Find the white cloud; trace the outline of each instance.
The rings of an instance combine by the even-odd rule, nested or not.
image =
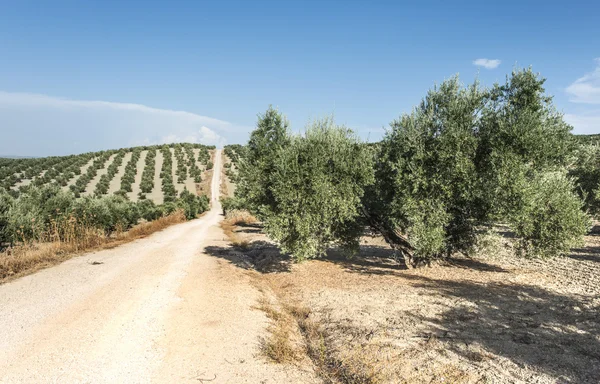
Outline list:
[[[600,133],[600,111],[592,111],[587,113],[579,114],[565,114],[564,117],[565,121],[574,127],[573,133],[580,134],[595,134]]]
[[[596,58],[596,67],[593,72],[585,74],[584,76],[578,79],[566,88],[566,92],[571,96],[570,101],[577,103],[600,104],[600,58]]]
[[[38,94],[4,92],[0,90],[0,127],[2,131],[2,140],[0,140],[0,154],[30,155],[37,156],[56,155],[160,143],[167,141],[186,141],[221,146],[226,142],[227,136],[234,142],[243,142],[250,128],[234,125],[226,121],[185,111],[155,108],[140,104],[103,101],[73,100]]]
[[[155,108],[139,104],[102,101],[95,101],[73,100],[49,96],[40,94],[22,93],[13,93],[0,91],[0,105],[27,106],[41,106],[67,109],[70,108],[84,108],[111,109],[124,111],[139,112],[156,115],[175,117],[206,124],[215,124],[223,128],[230,126],[228,122],[204,116],[189,112]]]
[[[494,69],[498,67],[501,63],[501,60],[497,59],[491,59],[481,58],[473,61],[473,64],[477,66],[481,66],[487,69]]]
[[[158,144],[165,144],[185,142],[192,143],[198,143],[208,145],[215,145],[219,147],[224,145],[226,143],[226,139],[218,134],[213,130],[205,126],[201,126],[199,130],[187,136],[183,137],[174,134],[170,134],[162,138]]]

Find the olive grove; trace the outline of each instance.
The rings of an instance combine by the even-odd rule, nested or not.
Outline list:
[[[464,87],[456,76],[431,89],[417,107],[392,122],[382,141],[373,146],[362,143],[352,132],[328,118],[309,123],[303,135],[291,134],[287,120],[277,110],[270,108],[261,116],[239,161],[237,200],[258,216],[264,223],[267,234],[298,260],[321,256],[329,246],[339,246],[353,253],[365,228],[369,227],[381,234],[402,257],[408,266],[422,265],[460,253],[470,255],[477,241],[477,234],[489,230],[498,224],[507,225],[517,238],[515,245],[519,255],[546,257],[565,254],[580,241],[590,226],[588,194],[578,193],[576,180],[587,180],[592,193],[598,188],[590,174],[574,171],[574,157],[579,148],[562,117],[543,88],[544,80],[529,69],[513,71],[504,84],[496,84],[490,88],[481,87],[477,82]]]

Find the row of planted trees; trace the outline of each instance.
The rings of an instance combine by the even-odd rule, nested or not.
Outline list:
[[[71,192],[54,185],[29,188],[16,198],[0,188],[0,250],[9,245],[41,241],[72,241],[92,230],[109,237],[114,231],[124,231],[139,223],[143,219],[147,221],[153,221],[181,210],[186,219],[192,219],[209,208],[209,200],[207,196],[198,196],[184,190],[179,196],[171,201],[158,205],[149,200],[133,202],[122,196],[117,195],[96,197],[91,196],[77,197]]]
[[[107,173],[101,177],[93,192],[99,195],[107,194],[111,181],[115,176],[126,154],[131,152],[132,156],[126,165],[125,173],[121,181],[121,188],[117,193],[124,195],[131,190],[137,171],[137,162],[142,151],[146,150],[154,155],[163,145],[154,145],[96,152],[92,152],[76,155],[47,157],[43,158],[10,159],[0,158],[0,187],[7,191],[15,198],[30,187],[39,187],[52,184],[64,187],[68,186],[75,193],[83,193],[86,189],[88,184],[106,164],[109,158],[114,155],[114,159],[107,168]],[[201,171],[195,163],[193,150],[197,149],[199,153],[199,160],[206,164],[210,159],[209,150],[215,147],[189,143],[167,145],[171,148],[175,148],[176,155],[181,155],[184,149],[188,157],[187,161],[182,160],[182,167],[178,167],[179,179],[184,180],[188,172],[184,164],[189,168],[190,175],[196,183],[201,181]],[[146,158],[146,168],[150,168],[143,182],[145,193],[149,193],[153,188],[154,175],[151,163],[156,159],[151,155]],[[90,162],[91,166],[85,167]]]
[[[261,116],[238,163],[236,201],[227,201],[226,206],[245,206],[262,219],[266,233],[280,244],[281,248],[299,260],[323,255],[329,246],[339,246],[351,254],[358,250],[360,237],[367,226],[381,234],[411,267],[459,254],[471,254],[477,242],[477,234],[490,230],[497,224],[508,225],[517,238],[516,247],[519,254],[544,257],[565,254],[580,241],[590,226],[587,200],[593,187],[583,188],[576,183],[592,176],[575,165],[579,147],[570,132],[571,128],[553,106],[543,87],[544,80],[528,69],[514,71],[504,83],[485,89],[476,83],[464,87],[456,76],[432,89],[413,111],[392,122],[382,141],[375,144],[363,144],[351,131],[328,118],[310,123],[302,135],[291,134],[286,120],[278,111],[271,108]]]

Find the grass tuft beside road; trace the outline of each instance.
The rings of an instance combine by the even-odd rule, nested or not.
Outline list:
[[[10,280],[57,264],[81,253],[94,250],[110,248],[145,237],[175,224],[187,221],[182,211],[178,211],[170,215],[150,222],[140,223],[126,232],[118,232],[110,237],[95,229],[87,229],[82,236],[73,237],[71,241],[35,242],[10,248],[0,253],[0,284]]]

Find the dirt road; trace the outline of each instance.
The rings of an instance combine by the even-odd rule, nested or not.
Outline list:
[[[268,323],[263,313],[253,309],[259,294],[242,271],[221,260],[203,253],[205,246],[225,246],[226,242],[218,223],[221,218],[218,200],[220,180],[221,155],[216,153],[212,183],[212,209],[200,219],[174,226],[146,238],[109,250],[93,252],[0,286],[0,383],[102,383],[190,382],[233,383],[270,383],[311,381],[304,373],[287,370],[266,362],[258,353],[258,342]]]

